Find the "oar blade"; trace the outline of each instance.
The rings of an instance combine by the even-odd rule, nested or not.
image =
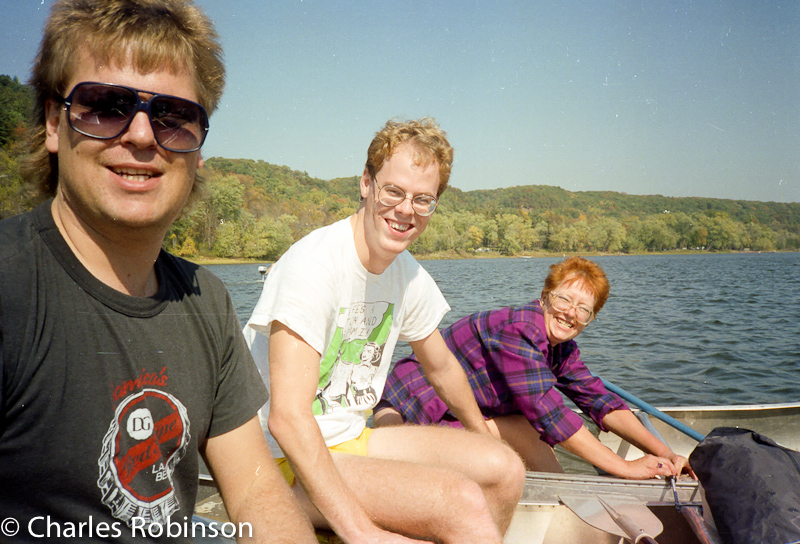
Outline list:
[[[619,526],[598,499],[597,495],[581,494],[570,494],[566,495],[559,495],[559,499],[574,513],[582,520],[592,526],[605,532],[625,538],[629,538],[628,534]],[[663,525],[642,500],[629,495],[605,493],[600,497],[620,515],[625,516],[631,520],[649,535],[656,536],[663,531]]]

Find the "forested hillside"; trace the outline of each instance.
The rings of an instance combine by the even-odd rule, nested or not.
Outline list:
[[[414,254],[470,254],[490,250],[509,255],[537,252],[631,252],[688,249],[712,251],[729,250],[800,250],[800,203],[771,203],[704,198],[674,198],[659,196],[637,196],[611,192],[571,192],[555,187],[534,185],[464,192],[452,186],[446,191],[423,236],[411,247]],[[324,180],[310,177],[307,173],[255,160],[212,158],[206,161],[203,197],[175,223],[164,243],[166,248],[180,255],[275,260],[295,241],[312,230],[354,213],[359,203],[358,177]],[[0,76],[0,219],[21,213],[35,205],[35,195],[23,185],[18,168],[32,97],[30,90],[9,76]]]
[[[19,175],[19,159],[25,151],[22,147],[27,129],[33,102],[33,92],[31,88],[20,83],[17,79],[4,75],[0,75],[0,219],[19,214],[33,206],[32,196],[22,183],[22,179]]]
[[[507,255],[544,251],[561,252],[625,252],[681,249],[716,250],[794,250],[800,248],[800,204],[767,203],[701,198],[670,198],[659,196],[636,196],[610,192],[571,192],[550,186],[524,186],[501,189],[464,192],[452,187],[445,192],[425,234],[411,248],[418,255],[445,252],[467,253],[491,249]],[[189,255],[196,251],[221,257],[276,258],[294,241],[318,227],[354,213],[359,201],[358,177],[323,181],[300,172],[258,161],[213,158],[206,161],[207,197],[173,228],[170,249]]]

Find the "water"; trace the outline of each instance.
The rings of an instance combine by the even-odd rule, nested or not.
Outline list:
[[[611,284],[611,296],[596,320],[576,339],[589,369],[652,404],[664,406],[794,402],[800,399],[800,253],[749,254],[650,255],[646,256],[608,256],[592,258],[605,269]],[[420,261],[437,282],[453,310],[442,320],[445,326],[474,311],[519,305],[539,297],[549,265],[561,259],[554,258]],[[262,291],[258,265],[216,265],[208,267],[229,286],[241,323],[245,323]],[[397,346],[396,357],[408,353],[407,345]]]

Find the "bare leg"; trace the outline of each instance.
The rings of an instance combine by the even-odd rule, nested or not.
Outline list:
[[[442,467],[461,474],[479,485],[495,523],[502,535],[507,530],[524,486],[524,467],[518,455],[505,444],[488,436],[457,429],[434,426],[403,425],[394,427],[382,427],[373,431],[368,446],[369,457]],[[473,515],[460,513],[459,519]]]
[[[525,465],[526,470],[559,473],[563,473],[563,468],[557,459],[553,450],[548,444],[541,440],[539,433],[532,427],[527,419],[521,415],[514,415],[510,416],[503,416],[487,420],[487,424],[493,435],[509,444],[521,457]],[[402,416],[392,408],[385,408],[378,412],[373,419],[375,428],[400,425],[405,424]]]
[[[416,539],[447,544],[502,544],[502,538],[490,514],[487,502],[479,486],[461,473],[450,469],[405,462],[333,453],[334,464],[368,514],[378,525],[389,531]],[[328,523],[311,503],[300,485],[296,481],[293,488],[302,507],[308,514],[315,527],[329,529]]]
[[[505,441],[521,456],[527,470],[536,471],[562,473],[563,469],[556,457],[554,451],[548,444],[541,440],[540,434],[532,427],[527,419],[520,415],[498,417],[487,421],[489,428],[495,436]]]

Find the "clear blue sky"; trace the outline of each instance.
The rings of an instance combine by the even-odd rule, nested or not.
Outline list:
[[[466,190],[535,184],[559,186],[571,191],[608,190],[630,193],[800,202],[800,2],[795,0],[533,1],[257,0],[199,0],[216,23],[225,48],[228,79],[221,107],[213,116],[204,155],[264,160],[327,179],[361,174],[371,136],[390,118],[435,117],[448,133],[456,153],[451,185]],[[0,5],[0,73],[26,80],[51,0],[1,0]]]

